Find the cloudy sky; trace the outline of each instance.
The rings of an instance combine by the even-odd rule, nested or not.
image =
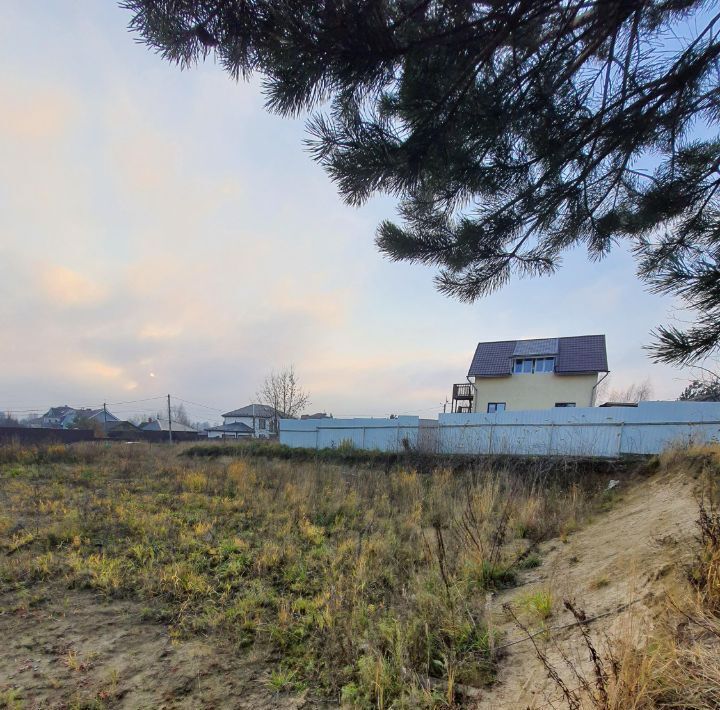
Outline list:
[[[620,249],[602,263],[589,264],[581,250],[568,255],[561,273],[549,279],[517,281],[501,292],[474,305],[461,305],[435,292],[428,268],[386,262],[373,246],[375,224],[394,213],[393,201],[381,197],[360,209],[344,206],[328,178],[303,149],[304,124],[267,114],[257,84],[237,84],[210,63],[185,73],[149,52],[127,32],[128,13],[105,1],[20,0],[4,4],[0,43],[0,410],[40,410],[51,404],[91,405],[106,402],[132,402],[114,408],[126,414],[156,410],[156,401],[134,402],[170,393],[207,407],[188,406],[193,416],[204,419],[250,402],[267,372],[291,363],[311,393],[311,408],[336,414],[383,415],[393,412],[430,414],[440,408],[454,382],[462,382],[477,341],[606,332],[613,385],[619,387],[650,378],[656,398],[675,398],[690,374],[650,363],[642,348],[652,328],[672,316],[672,302],[647,294],[635,276],[632,259]]]

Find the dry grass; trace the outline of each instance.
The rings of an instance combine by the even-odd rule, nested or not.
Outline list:
[[[0,591],[36,595],[55,587],[86,588],[108,597],[138,599],[147,607],[146,619],[170,624],[174,636],[221,634],[239,647],[259,646],[278,659],[267,680],[276,692],[297,691],[307,687],[356,707],[443,707],[463,699],[457,689],[493,682],[495,641],[485,621],[485,594],[492,588],[509,585],[535,543],[576,527],[592,512],[607,479],[575,476],[565,466],[561,478],[544,466],[517,473],[499,466],[454,474],[442,469],[426,475],[402,468],[385,471],[317,463],[245,458],[192,459],[162,446],[95,444],[0,452]],[[67,657],[68,668],[88,661]],[[537,613],[551,613],[542,599]]]

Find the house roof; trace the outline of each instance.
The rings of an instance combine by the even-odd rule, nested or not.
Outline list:
[[[169,431],[168,420],[166,419],[154,419],[141,425],[141,429],[149,431]],[[182,424],[178,422],[172,422],[172,430],[175,432],[193,432],[197,433],[193,427]]]
[[[126,420],[116,420],[110,421],[109,419],[106,425],[102,421],[101,424],[106,431],[109,432],[117,430],[129,431],[133,431],[140,430],[138,426]]]
[[[42,416],[47,417],[62,417],[77,410],[67,405],[63,405],[61,406],[52,407]]]
[[[240,433],[253,434],[253,429],[249,426],[240,422],[236,422],[234,423],[226,424],[209,428],[204,430],[210,432],[225,432]]]
[[[224,417],[246,417],[267,418],[274,418],[276,415],[276,410],[272,406],[261,404],[251,404],[221,415]],[[277,409],[277,416],[280,418],[285,418],[284,414]]]
[[[75,408],[67,405],[50,407],[50,409],[42,416],[46,418],[58,418],[62,420],[68,419],[83,418],[89,419],[98,418],[104,420],[106,411],[102,408]],[[116,421],[119,419],[108,411],[107,416],[108,421],[112,420]]]
[[[89,408],[85,409],[74,410],[75,418],[99,419],[102,423],[107,415],[108,424],[111,421],[120,421],[117,417],[110,412],[103,409],[104,408],[92,409]]]
[[[479,342],[468,372],[468,376],[481,377],[499,377],[512,375],[512,361],[519,357],[529,357],[540,356],[556,358],[555,367],[556,374],[576,374],[608,371],[605,335],[586,335],[559,338],[484,342]]]

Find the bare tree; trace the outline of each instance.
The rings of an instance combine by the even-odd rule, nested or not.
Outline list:
[[[635,403],[649,400],[653,395],[653,387],[651,382],[648,378],[639,383],[633,383],[624,388],[615,388],[611,390],[609,387],[610,383],[609,378],[606,378],[598,388],[597,398],[599,402]]]
[[[179,405],[171,405],[171,422],[193,427],[193,423],[186,411],[184,406],[181,402]],[[166,420],[168,415],[166,411],[158,411],[154,417],[158,420]]]
[[[17,427],[21,426],[20,422],[9,412],[4,412],[0,411],[0,427]]]
[[[278,419],[283,418],[295,418],[303,411],[309,402],[309,394],[301,387],[292,365],[277,372],[274,371],[267,375],[260,390],[257,394],[258,401],[273,408],[273,430],[275,434],[279,432]]]
[[[179,405],[174,405],[171,407],[172,421],[188,426],[193,426],[189,416],[186,411],[184,406],[181,402]]]

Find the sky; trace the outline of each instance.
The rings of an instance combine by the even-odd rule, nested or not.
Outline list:
[[[454,382],[463,382],[477,341],[606,333],[613,389],[650,379],[656,399],[675,399],[693,373],[651,363],[644,348],[654,327],[674,320],[673,301],[649,294],[636,277],[632,257],[620,247],[602,263],[590,263],[581,249],[568,254],[560,272],[551,278],[514,281],[503,290],[470,306],[451,300],[434,290],[432,268],[388,262],[373,246],[376,224],[394,215],[395,201],[380,196],[361,208],[345,206],[328,177],[303,148],[304,119],[283,119],[266,112],[258,83],[237,83],[210,62],[185,72],[159,59],[128,32],[129,13],[107,1],[17,0],[4,5],[0,39],[0,411],[42,411],[52,404],[97,405],[108,402],[115,413],[135,416],[156,411],[167,393],[184,400],[192,418],[216,420],[220,413],[252,402],[267,372],[292,365],[310,395],[309,409],[341,415],[386,416],[391,413],[431,415],[441,410]]]

